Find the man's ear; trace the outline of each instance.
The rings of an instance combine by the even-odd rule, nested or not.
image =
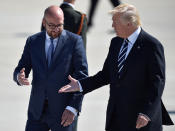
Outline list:
[[[127,26],[130,27],[132,26],[132,23],[131,22],[127,22]]]

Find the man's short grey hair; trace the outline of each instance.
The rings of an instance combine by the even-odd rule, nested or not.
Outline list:
[[[134,5],[126,4],[120,4],[120,5],[116,7],[112,10],[109,12],[114,15],[119,14],[120,16],[121,21],[124,23],[130,22],[134,25],[132,26],[136,26],[136,27],[141,25],[140,17],[136,8],[137,7],[132,6]]]

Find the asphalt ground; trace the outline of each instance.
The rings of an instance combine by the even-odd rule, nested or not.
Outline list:
[[[59,5],[62,1],[54,0],[42,0],[38,1],[34,0],[0,0],[0,72],[0,84],[1,82],[0,91],[0,131],[24,131],[27,115],[27,109],[31,87],[29,86],[20,87],[15,84],[12,77],[13,71],[21,55],[27,37],[37,32],[39,32],[44,9],[50,5],[55,4]],[[175,37],[175,19],[174,15],[175,9],[175,0],[153,0],[155,1],[147,0],[123,0],[122,3],[129,3],[135,5],[139,11],[141,16],[143,29],[145,30],[160,40],[164,47],[166,60],[166,84],[162,99],[174,122],[175,122],[175,87],[174,89],[175,81],[175,43],[174,45]],[[109,48],[111,38],[115,36],[111,26],[112,22],[111,15],[107,12],[113,8],[108,0],[101,0],[97,8],[94,21],[94,26],[89,31],[87,37],[87,55],[89,67],[89,74],[93,75],[102,68],[105,59]],[[105,116],[109,93],[109,86],[105,86],[86,95],[84,99],[82,110],[79,118],[78,131],[104,131],[105,125]],[[87,13],[90,0],[76,0],[76,9],[80,10],[83,12]],[[164,126],[164,131],[175,131],[175,126]]]

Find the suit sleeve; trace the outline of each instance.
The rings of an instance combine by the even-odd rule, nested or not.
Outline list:
[[[113,47],[111,46],[110,45],[109,52],[106,59],[104,64],[102,70],[98,72],[98,73],[93,76],[85,78],[81,80],[80,79],[80,83],[82,86],[83,90],[83,94],[85,94],[101,87],[110,83],[110,69],[109,71],[110,67],[111,51]]]
[[[73,57],[73,70],[72,77],[74,77],[76,79],[80,79],[84,78],[88,76],[88,68],[86,56],[84,47],[82,39],[79,35],[74,48]],[[81,93],[72,93],[72,99],[69,104],[69,106],[71,106],[78,110],[79,112],[81,111],[81,107],[83,98],[83,94]]]
[[[17,66],[14,71],[13,76],[13,80],[19,85],[20,85],[17,80],[17,75],[23,67],[24,69],[25,67],[25,75],[27,79],[31,70],[31,66],[32,68],[31,64],[30,49],[30,38],[28,38],[26,42],[26,45],[25,45],[23,53],[21,59],[19,61]]]
[[[87,19],[85,15],[83,22],[82,30],[80,34],[82,37],[85,47],[86,49],[86,39],[87,25]]]
[[[161,103],[161,97],[164,89],[165,81],[165,65],[164,50],[162,45],[157,41],[152,45],[152,46],[149,51],[149,55],[148,59],[151,59],[149,60],[148,61],[148,85],[147,96],[145,100],[143,109],[142,113],[146,114],[150,119],[153,119],[154,115],[156,112],[157,108],[162,108],[160,107]]]

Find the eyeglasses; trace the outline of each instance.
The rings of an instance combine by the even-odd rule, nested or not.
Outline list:
[[[65,24],[59,24],[57,25],[48,23],[45,19],[46,24],[48,25],[50,29],[60,28]]]

